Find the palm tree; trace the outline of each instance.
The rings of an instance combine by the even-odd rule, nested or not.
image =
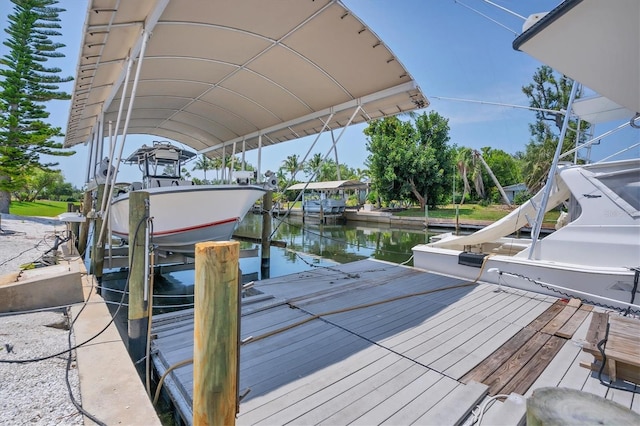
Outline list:
[[[481,156],[479,152],[466,147],[461,147],[458,151],[456,158],[456,164],[459,172],[463,180],[463,192],[460,204],[464,204],[465,196],[471,192],[469,181],[469,176],[473,182],[476,193],[480,198],[484,198],[485,192],[484,183],[482,179],[482,164],[484,160],[480,160]]]
[[[213,160],[209,159],[205,154],[202,154],[195,163],[193,168],[191,169],[194,170],[202,170],[204,173],[204,181],[207,181],[207,170],[209,170],[213,169]]]
[[[299,162],[299,154],[293,154],[288,156],[283,162],[283,166],[286,171],[290,173],[290,180],[293,181],[295,175],[299,169],[301,169],[304,164]]]
[[[315,153],[312,158],[308,160],[305,168],[307,173],[311,176],[315,176],[315,180],[321,180],[320,177],[321,168],[323,161],[323,156],[319,153]]]
[[[370,177],[370,173],[368,169],[366,168],[363,169],[357,168],[355,170],[355,176],[357,180],[361,181],[368,180]]]
[[[475,159],[476,157],[484,167],[494,183],[498,189],[503,199],[507,205],[512,205],[504,190],[493,172],[484,159],[482,155],[478,150],[474,150],[473,154]]]
[[[211,160],[211,164],[212,168],[216,171],[216,181],[219,181],[220,177],[219,178],[219,173],[222,167],[222,159],[219,157],[217,157]]]
[[[469,169],[472,165],[473,159],[472,153],[470,148],[462,147],[457,151],[456,157],[456,165],[459,173],[462,178],[463,182],[463,192],[460,204],[463,204],[467,194],[469,194],[471,191],[467,174]]]

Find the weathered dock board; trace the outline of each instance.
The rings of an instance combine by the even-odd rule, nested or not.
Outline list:
[[[596,385],[588,380],[588,370],[579,366],[581,350],[577,340],[585,336],[592,312],[544,295],[485,284],[474,284],[405,267],[369,260],[334,267],[319,269],[255,283],[254,288],[263,293],[245,299],[242,307],[241,338],[254,337],[240,348],[240,392],[251,389],[241,403],[237,424],[461,424],[490,391],[529,394],[534,387],[567,385],[581,390]],[[192,311],[161,315],[153,321],[154,363],[160,375],[172,364],[192,357],[193,337]],[[191,404],[192,367],[188,365],[169,374],[173,381],[170,390],[177,405],[187,407]],[[501,407],[515,407],[523,398],[503,402],[497,400],[487,411],[488,416],[498,419]],[[637,411],[640,404],[632,396],[620,396],[616,390],[615,400]],[[515,425],[522,419],[523,411],[508,417]],[[614,394],[605,389],[597,389],[603,395]],[[518,368],[513,367],[514,358],[518,360]]]

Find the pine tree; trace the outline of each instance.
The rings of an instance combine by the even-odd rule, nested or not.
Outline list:
[[[66,10],[56,7],[58,0],[10,0],[14,5],[12,14],[8,16],[9,25],[5,30],[9,37],[2,43],[10,49],[7,54],[0,58],[0,213],[8,213],[11,199],[11,192],[22,185],[31,172],[36,168],[50,170],[58,163],[42,163],[40,155],[66,156],[73,155],[74,151],[63,151],[62,143],[56,142],[55,138],[63,136],[62,129],[46,122],[49,115],[45,108],[45,102],[53,100],[65,100],[70,98],[69,94],[59,90],[59,84],[71,81],[72,77],[60,77],[61,69],[57,67],[46,67],[45,63],[50,59],[58,59],[65,56],[57,50],[65,45],[52,41],[51,37],[61,36],[59,13]]]
[[[532,193],[536,193],[544,186],[555,152],[563,122],[564,115],[560,113],[553,113],[546,111],[536,111],[536,122],[529,125],[532,138],[526,146],[524,156],[523,173],[526,185]],[[523,93],[527,96],[531,107],[558,111],[566,109],[572,85],[572,81],[566,76],[556,74],[550,66],[543,65],[537,69],[533,77],[534,82],[522,88]],[[572,130],[567,132],[563,144],[562,153],[576,146],[576,131],[579,120],[571,119],[569,125]],[[589,128],[589,124],[584,120],[580,124],[580,142],[584,142],[586,132]]]

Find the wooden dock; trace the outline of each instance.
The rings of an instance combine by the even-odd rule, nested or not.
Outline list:
[[[640,395],[628,391],[611,389],[601,384],[596,374],[579,364],[592,361],[592,356],[582,350],[592,314],[592,308],[552,297],[493,285],[471,283],[406,267],[370,260],[365,260],[335,267],[318,269],[258,282],[254,286],[259,293],[242,300],[241,339],[253,338],[242,344],[240,358],[240,394],[250,391],[241,402],[237,424],[460,424],[469,418],[472,409],[483,404],[486,408],[483,419],[485,424],[518,424],[523,421],[526,397],[539,387],[566,387],[595,393],[640,413]],[[193,311],[181,311],[155,317],[153,321],[153,362],[159,374],[163,374],[170,366],[193,356]],[[191,420],[192,365],[188,364],[169,373],[166,387],[186,423]],[[619,381],[618,385],[637,391],[635,385]],[[511,395],[501,400],[490,398],[497,393]]]

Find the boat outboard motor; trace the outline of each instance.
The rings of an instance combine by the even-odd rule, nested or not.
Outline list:
[[[111,181],[113,181],[114,175],[114,170],[115,171],[114,167],[110,165],[109,159],[106,156],[99,164],[95,174],[95,179],[98,184],[105,184],[106,182],[107,175],[108,173]],[[109,169],[111,170],[109,174]]]

